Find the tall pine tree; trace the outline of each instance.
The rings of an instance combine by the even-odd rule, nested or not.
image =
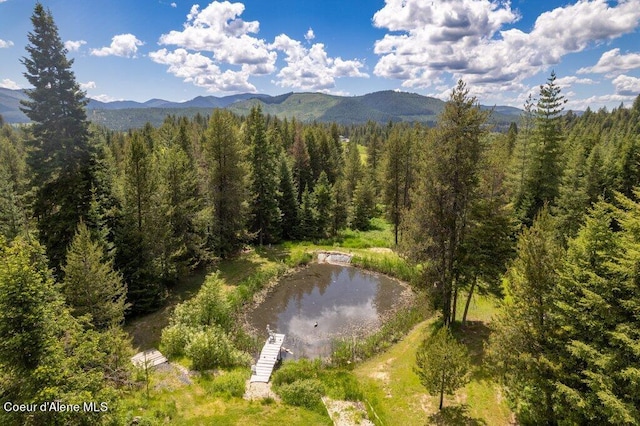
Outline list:
[[[33,172],[33,186],[37,187],[33,208],[37,220],[40,240],[45,247],[52,266],[58,270],[63,261],[67,247],[73,237],[78,220],[88,212],[91,195],[92,174],[91,163],[92,155],[89,144],[88,124],[84,108],[86,104],[85,93],[80,88],[71,69],[73,61],[66,58],[67,52],[58,33],[58,29],[50,12],[45,10],[41,3],[37,3],[32,16],[33,31],[28,34],[29,43],[26,48],[29,57],[23,57],[22,62],[26,68],[24,75],[33,88],[26,90],[27,100],[22,101],[22,110],[33,123],[30,129],[33,136],[29,159]]]
[[[567,259],[563,267],[557,291],[557,301],[554,316],[562,345],[557,352],[562,366],[555,384],[558,396],[558,416],[568,424],[640,424],[640,354],[637,343],[640,336],[640,321],[637,316],[640,306],[640,294],[637,265],[640,246],[637,232],[639,223],[638,205],[621,195],[618,199],[624,208],[615,210],[609,205],[601,202],[595,205],[577,236],[569,244]]]
[[[239,136],[238,129],[231,113],[216,109],[211,116],[206,134],[205,150],[208,167],[208,183],[210,204],[213,209],[213,218],[209,243],[216,255],[223,257],[232,255],[239,250],[244,242],[248,207],[247,178],[247,169],[244,159],[244,151]]]
[[[251,199],[250,204],[250,231],[256,235],[256,239],[259,245],[276,241],[280,238],[280,211],[277,204],[278,176],[277,149],[267,137],[265,119],[259,106],[252,108],[245,124],[245,138],[246,144],[250,151],[249,160],[251,173],[250,178]]]
[[[556,74],[552,72],[545,85],[540,86],[540,93],[535,114],[534,144],[532,148],[530,162],[525,180],[524,190],[517,204],[518,213],[525,224],[530,225],[534,217],[544,204],[554,205],[559,193],[560,182],[562,175],[562,144],[564,136],[562,114],[566,100],[561,94],[561,89],[556,82]]]
[[[551,319],[555,301],[555,288],[559,279],[559,270],[564,252],[555,235],[555,223],[549,213],[547,208],[543,208],[534,222],[533,226],[523,232],[517,244],[517,255],[506,275],[505,289],[506,293],[504,306],[492,324],[493,332],[490,337],[489,351],[491,363],[505,387],[507,395],[521,423],[534,425],[545,424],[553,424],[557,421],[553,406],[554,382],[557,372],[554,362],[555,352],[555,334],[556,328]]]
[[[445,326],[454,321],[456,298],[460,275],[460,263],[464,257],[462,250],[469,225],[468,219],[470,210],[477,196],[479,160],[483,151],[482,135],[486,133],[485,125],[489,112],[482,111],[477,104],[475,97],[470,97],[465,83],[460,79],[438,120],[438,125],[430,139],[415,191],[412,197],[413,204],[405,222],[407,232],[403,238],[403,250],[415,261],[427,264],[427,279],[436,284],[438,301],[441,305]]]
[[[121,325],[124,320],[126,289],[120,274],[113,269],[113,261],[106,258],[100,243],[93,241],[89,230],[84,223],[80,222],[78,226],[78,230],[69,248],[64,268],[65,276],[62,286],[65,299],[75,317],[79,317],[85,315],[89,316],[88,322],[98,330],[104,330],[110,327]]]

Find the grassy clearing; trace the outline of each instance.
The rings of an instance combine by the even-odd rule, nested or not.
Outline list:
[[[433,326],[435,319],[423,321],[409,331],[407,327],[392,336],[384,336],[386,352],[381,353],[377,350],[367,354],[380,353],[352,370],[336,368],[325,369],[317,378],[322,382],[328,395],[336,399],[360,399],[364,401],[371,419],[379,425],[482,424],[493,425],[508,424],[511,414],[496,385],[482,365],[484,343],[488,336],[488,324],[495,309],[495,300],[475,294],[470,305],[467,328],[456,330],[456,334],[467,346],[472,356],[474,370],[471,382],[454,396],[445,398],[445,410],[437,412],[437,397],[428,396],[414,372],[415,350]],[[220,262],[216,267],[189,278],[175,288],[170,300],[171,304],[158,312],[136,320],[148,326],[137,329],[146,335],[142,348],[157,347],[160,334],[174,305],[196,293],[208,273],[218,271],[229,293],[245,288],[243,297],[249,297],[268,281],[289,268],[309,261],[313,252],[320,250],[336,250],[354,254],[354,265],[412,281],[414,272],[391,250],[393,239],[392,227],[381,219],[374,219],[372,229],[366,232],[346,231],[334,238],[315,242],[292,242],[249,250],[232,259]],[[139,424],[201,424],[320,425],[331,424],[329,417],[320,411],[286,405],[272,400],[250,402],[238,397],[242,385],[240,379],[249,371],[235,370],[223,379],[206,376],[197,378],[189,385],[160,373],[152,373],[149,398],[143,388],[125,394],[122,404],[128,421],[139,415],[145,420]],[[458,320],[462,314],[467,295],[461,294],[458,304]],[[368,346],[378,347],[379,341]],[[157,338],[152,337],[157,329]]]
[[[226,392],[221,388],[226,380],[234,382],[233,388],[237,388],[237,375],[244,377],[245,373],[235,370],[219,376],[212,377],[207,375],[193,379],[193,384],[185,384],[175,372],[152,372],[150,380],[150,390],[148,398],[144,388],[126,395],[121,401],[121,408],[123,415],[123,424],[129,424],[137,416],[139,425],[280,425],[332,425],[328,415],[297,407],[292,407],[273,401],[248,401],[234,395],[230,392]]]
[[[420,343],[432,330],[435,323],[435,318],[422,322],[409,333],[406,338],[385,352],[358,366],[354,372],[360,383],[370,412],[370,417],[376,419],[379,424],[390,425],[399,424],[406,425],[442,424],[451,425],[466,424],[507,425],[510,420],[510,412],[496,384],[491,379],[483,364],[484,354],[484,345],[489,331],[486,319],[490,317],[495,305],[491,299],[478,297],[476,303],[471,304],[468,318],[470,322],[464,330],[457,329],[455,333],[467,347],[471,354],[473,369],[471,382],[452,397],[445,397],[445,410],[438,412],[438,397],[428,395],[413,370],[416,350]]]

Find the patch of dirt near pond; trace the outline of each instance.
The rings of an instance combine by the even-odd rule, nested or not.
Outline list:
[[[273,391],[271,388],[271,382],[267,383],[255,382],[251,383],[249,379],[247,379],[245,387],[245,393],[243,398],[247,400],[262,400],[267,398],[271,398],[274,400],[279,401],[280,399]]]
[[[374,423],[368,419],[367,412],[363,402],[357,401],[350,401],[334,400],[324,396],[322,399],[335,426],[354,426],[358,425],[367,426],[374,426]]]

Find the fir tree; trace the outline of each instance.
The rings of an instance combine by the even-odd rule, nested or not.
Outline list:
[[[256,235],[257,242],[261,245],[265,243],[277,241],[280,236],[280,213],[277,204],[278,175],[276,150],[267,136],[265,129],[265,120],[260,108],[256,106],[252,110],[245,124],[245,141],[250,151],[249,162],[251,171],[250,178],[250,185],[251,193],[249,230]]]
[[[70,411],[40,410],[25,412],[0,410],[0,423],[8,425],[38,424],[53,424],[76,425],[117,423],[116,393],[112,386],[117,382],[122,383],[128,381],[128,365],[131,348],[118,330],[103,335],[93,330],[83,330],[81,324],[72,317],[64,306],[62,297],[55,287],[43,250],[36,242],[29,242],[18,236],[9,246],[0,236],[0,382],[4,400],[38,404],[44,401],[62,401],[66,404],[82,404],[87,401],[98,401],[107,403],[113,409],[106,412],[89,412],[79,413]]]
[[[370,177],[365,177],[355,188],[351,202],[351,206],[349,222],[352,229],[364,231],[370,229],[370,220],[375,216],[375,192],[372,181]]]
[[[640,355],[632,343],[640,338],[640,322],[637,318],[640,296],[637,284],[637,256],[640,246],[636,232],[638,228],[638,205],[620,195],[619,202],[625,207],[617,211],[605,203],[598,203],[591,211],[577,237],[569,243],[567,259],[562,269],[562,277],[557,289],[557,301],[553,320],[558,323],[559,339],[562,345],[558,362],[562,367],[555,385],[560,403],[557,408],[558,416],[567,423],[580,424],[636,424],[640,422],[640,397],[637,391],[640,385],[640,375],[637,367],[640,363]],[[613,230],[614,217],[621,229],[617,232]]]
[[[357,186],[364,176],[362,162],[356,141],[352,139],[349,143],[346,155],[347,156],[346,160],[344,176],[346,187],[346,195],[348,200],[350,201]]]
[[[524,224],[530,224],[537,213],[544,204],[554,205],[559,192],[560,181],[562,174],[562,143],[564,136],[562,124],[562,113],[566,99],[561,94],[561,88],[555,83],[556,76],[553,71],[546,84],[540,87],[540,93],[535,114],[535,144],[531,152],[531,161],[527,171],[524,189],[523,198],[518,207]]]
[[[303,190],[312,188],[312,174],[310,166],[310,159],[306,144],[300,134],[300,130],[298,128],[295,133],[294,143],[291,148],[291,155],[293,159],[292,172],[294,182],[298,192],[298,202],[301,203]]]
[[[230,113],[220,110],[215,110],[210,119],[206,135],[205,149],[208,168],[208,174],[209,202],[213,210],[213,222],[210,234],[210,244],[215,254],[222,257],[226,257],[234,254],[241,248],[244,242],[247,217],[248,201],[247,186],[247,169],[244,159],[244,153],[237,127]]]
[[[299,207],[297,197],[297,190],[295,187],[286,157],[283,155],[280,160],[280,165],[278,201],[278,206],[282,214],[282,237],[286,240],[291,240],[296,239],[298,235],[299,217]]]
[[[84,223],[80,222],[77,232],[69,248],[64,268],[65,276],[62,287],[66,302],[71,309],[71,313],[77,317],[88,315],[90,324],[97,329],[104,330],[110,327],[121,325],[124,320],[126,288],[119,273],[114,270],[112,260],[107,260],[100,244],[92,240],[90,231]]]
[[[334,184],[331,189],[332,197],[333,209],[331,213],[331,234],[335,236],[339,231],[347,226],[349,210],[348,200],[346,194],[347,190],[346,189],[345,181],[343,178],[339,178]]]
[[[418,349],[416,356],[416,364],[415,371],[419,378],[421,383],[431,395],[439,395],[439,409],[443,409],[444,394],[453,395],[457,389],[463,386],[469,381],[470,359],[467,351],[464,345],[457,342],[447,327],[442,327],[435,334],[424,340]]]
[[[164,232],[158,244],[155,245],[161,260],[161,277],[170,282],[175,283],[180,275],[187,273],[201,261],[205,256],[203,252],[204,239],[197,227],[198,215],[201,211],[198,184],[195,171],[187,155],[179,145],[174,145],[167,147],[159,147],[156,156],[159,181],[158,190],[153,194],[154,206],[154,221],[156,225],[164,223]]]
[[[159,278],[158,266],[154,259],[158,246],[152,241],[159,232],[166,232],[166,220],[155,221],[153,214],[156,207],[153,202],[153,195],[157,188],[157,170],[149,144],[140,132],[136,132],[129,138],[125,147],[123,190],[123,217],[116,232],[116,256],[115,260],[117,267],[123,274],[128,287],[127,301],[132,305],[131,313],[148,312],[159,305],[164,296],[164,285]]]
[[[428,143],[426,151],[429,155],[424,159],[416,188],[412,197],[414,201],[405,222],[406,233],[403,238],[403,250],[413,261],[424,262],[428,266],[425,278],[437,284],[438,300],[442,307],[444,323],[448,326],[455,319],[452,315],[455,311],[457,289],[459,284],[460,264],[464,254],[462,250],[469,224],[469,212],[477,196],[478,178],[478,165],[484,148],[481,139],[486,130],[485,125],[489,112],[481,111],[474,97],[470,97],[464,81],[460,80],[438,120],[438,124]]]
[[[408,134],[402,134],[398,128],[394,127],[390,133],[383,159],[383,196],[387,211],[387,216],[394,226],[394,240],[396,245],[398,244],[399,230],[403,212],[409,207],[408,202],[408,197],[405,197],[405,191],[410,183],[411,177],[407,172],[412,170],[411,161],[411,142]]]
[[[314,239],[317,235],[317,211],[315,208],[315,201],[312,194],[310,193],[308,189],[305,189],[302,197],[302,203],[300,207],[300,220],[299,231],[301,239]]]
[[[313,193],[313,198],[315,202],[315,207],[317,214],[316,226],[318,235],[322,237],[328,233],[331,220],[331,214],[334,208],[334,200],[332,196],[331,189],[326,173],[323,171],[315,185]]]
[[[477,292],[483,294],[489,293],[498,296],[502,296],[501,282],[507,263],[513,255],[514,248],[513,239],[515,232],[515,226],[506,188],[507,169],[504,160],[509,149],[509,140],[505,137],[498,137],[491,145],[482,159],[479,175],[478,195],[469,212],[469,226],[462,249],[463,255],[461,263],[461,279],[466,286],[467,299],[465,305],[462,318],[463,325],[465,324],[472,297]]]
[[[58,269],[62,262],[68,245],[73,237],[78,220],[88,212],[92,179],[91,161],[92,155],[88,141],[88,124],[84,108],[86,104],[85,95],[80,89],[71,68],[73,60],[67,60],[65,49],[52,16],[41,4],[37,2],[32,17],[33,31],[28,34],[29,44],[26,49],[29,56],[22,59],[27,71],[23,74],[34,88],[26,91],[28,100],[22,101],[22,110],[32,121],[31,131],[33,139],[29,160],[33,170],[33,184],[37,189],[33,205],[34,213],[37,219],[40,240],[46,248],[52,266]]]
[[[556,349],[555,336],[556,325],[552,321],[551,315],[554,308],[555,298],[555,288],[559,279],[559,270],[563,256],[563,251],[555,235],[555,224],[547,209],[543,208],[531,228],[526,229],[519,238],[517,246],[517,256],[506,275],[505,291],[507,296],[503,308],[492,324],[493,332],[490,337],[489,351],[491,362],[506,389],[508,397],[521,423],[526,424],[552,424],[557,421],[553,403],[555,377],[558,367],[553,361]]]
[[[24,220],[24,214],[21,207],[18,194],[16,193],[9,174],[3,165],[0,165],[0,234],[11,240],[20,233],[23,228]]]

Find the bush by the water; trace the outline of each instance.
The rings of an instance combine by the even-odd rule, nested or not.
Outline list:
[[[284,274],[289,269],[286,263],[278,263],[270,267],[262,270],[259,270],[245,279],[236,287],[235,291],[229,294],[229,305],[232,311],[238,311],[243,305],[251,300],[254,294],[263,289],[266,283]]]
[[[358,401],[363,401],[363,393],[355,376],[351,372],[345,371],[342,369],[328,368],[323,371],[322,378],[323,383],[327,392],[327,396],[337,400]]]
[[[218,325],[228,332],[232,324],[230,305],[223,291],[223,281],[217,274],[209,275],[196,295],[191,299],[181,304],[177,305],[171,319],[172,323],[177,324],[181,324],[192,328],[203,327],[211,325]]]
[[[162,352],[167,356],[171,358],[176,357],[183,356],[187,345],[189,341],[189,335],[191,332],[191,328],[182,324],[174,324],[163,329],[162,331],[161,338]]]
[[[315,360],[301,359],[297,361],[284,362],[281,367],[274,372],[272,378],[272,383],[275,387],[286,384],[290,384],[298,380],[307,379],[317,379],[320,375],[322,367],[321,361],[317,359]]]
[[[289,384],[284,384],[275,388],[275,390],[285,403],[289,405],[298,406],[318,411],[322,411],[324,410],[321,398],[324,394],[324,388],[321,382],[316,379],[303,379],[301,380],[297,380]]]
[[[418,277],[418,273],[415,267],[411,266],[403,259],[395,255],[373,256],[364,256],[356,254],[351,260],[351,264],[362,268],[382,273],[399,279],[408,283],[415,284]]]
[[[243,370],[235,369],[237,370],[228,371],[215,377],[209,389],[214,395],[220,396],[228,398],[231,397],[242,398],[245,392],[245,387],[248,376],[247,370]]]
[[[161,343],[163,351],[170,357],[186,355],[192,362],[192,367],[197,370],[201,370],[250,364],[251,358],[248,354],[237,349],[230,336],[233,324],[229,302],[222,290],[222,280],[216,275],[209,276],[196,296],[189,300],[177,306],[170,320],[170,326],[164,329],[162,333]]]
[[[236,349],[230,339],[220,327],[212,326],[206,329],[193,333],[185,349],[185,353],[192,361],[192,367],[196,370],[203,370],[212,369],[218,367],[229,367],[239,365],[249,365],[251,362],[251,356]]]

